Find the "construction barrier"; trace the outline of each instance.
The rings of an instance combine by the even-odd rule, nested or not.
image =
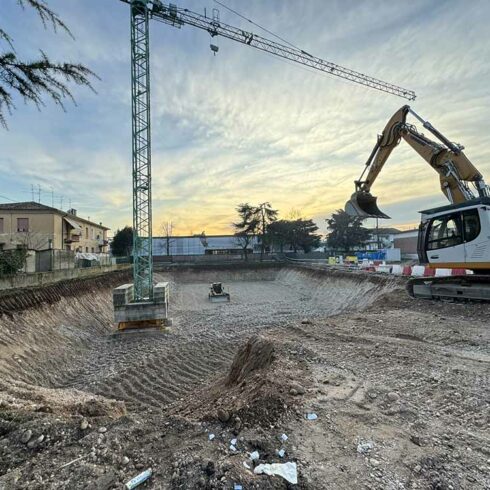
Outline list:
[[[370,271],[374,270],[379,273],[389,273],[394,275],[412,277],[443,277],[461,275],[473,274],[471,270],[462,269],[434,268],[422,265],[408,266],[404,266],[400,264],[380,264],[368,267],[363,267],[363,270]]]

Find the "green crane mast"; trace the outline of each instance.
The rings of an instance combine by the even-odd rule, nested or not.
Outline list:
[[[132,174],[133,196],[133,257],[134,301],[140,301],[152,298],[153,294],[152,235],[151,167],[150,71],[149,48],[149,15],[148,2],[141,0],[133,0],[131,4],[131,68],[132,90]]]
[[[152,235],[151,180],[151,135],[150,112],[150,69],[149,46],[149,20],[154,19],[179,28],[186,24],[206,31],[213,37],[221,36],[340,78],[409,100],[415,100],[414,92],[324,60],[295,47],[276,42],[236,27],[220,22],[218,12],[214,8],[212,18],[195,13],[187,9],[179,9],[175,4],[165,4],[160,0],[119,0],[130,5],[131,15],[132,119],[133,241],[133,256],[134,302],[153,299]],[[211,48],[216,54],[217,46],[211,44]]]

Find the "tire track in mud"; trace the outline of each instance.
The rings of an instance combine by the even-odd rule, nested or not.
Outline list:
[[[152,335],[152,345],[145,349],[148,340],[140,339],[143,346],[139,346],[135,339],[130,339],[127,344],[124,338],[106,342],[101,350],[97,350],[94,356],[99,360],[93,369],[85,373],[80,373],[76,380],[71,380],[68,386],[126,402],[130,410],[145,407],[163,408],[176,399],[181,397],[205,381],[225,371],[230,364],[235,351],[235,344],[196,342],[175,341],[165,334],[160,334],[160,338]],[[140,333],[138,337],[145,336]]]

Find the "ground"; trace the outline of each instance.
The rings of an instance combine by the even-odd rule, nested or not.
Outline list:
[[[489,388],[489,305],[413,300],[406,295],[402,279],[276,267],[227,271],[184,271],[159,273],[158,280],[171,280],[173,328],[170,333],[111,335],[111,289],[98,284],[96,288],[0,317],[0,489],[33,488],[120,488],[133,477],[151,466],[153,478],[139,488],[183,489],[214,488],[232,489],[238,483],[245,488],[364,489],[490,489]],[[299,482],[294,486],[280,477],[253,474],[254,464],[296,462]],[[232,293],[230,304],[210,304],[206,297],[209,282],[221,279]],[[257,449],[260,460],[252,462],[248,455]],[[317,420],[308,420],[304,415],[314,413]],[[282,459],[276,452],[286,450]]]

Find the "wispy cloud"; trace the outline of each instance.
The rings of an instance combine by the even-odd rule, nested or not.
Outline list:
[[[216,58],[209,51],[210,36],[185,26],[180,30],[156,23],[152,25],[152,95],[154,231],[158,233],[161,221],[173,220],[179,232],[229,232],[236,203],[269,201],[285,215],[292,207],[321,223],[333,211],[342,206],[353,190],[353,184],[385,123],[404,102],[397,98],[322,75],[227,40],[213,39],[221,48]],[[252,1],[245,3],[229,0],[229,5],[316,55],[417,91],[416,109],[450,138],[464,144],[471,159],[490,180],[490,159],[486,131],[490,124],[489,98],[490,44],[488,29],[490,6],[487,1],[416,1],[408,3],[384,1]],[[98,95],[76,89],[78,107],[69,107],[67,115],[50,106],[40,113],[21,104],[10,121],[11,131],[0,134],[2,181],[0,193],[19,200],[28,198],[31,183],[38,184],[70,199],[84,214],[102,220],[114,229],[131,222],[129,32],[128,7],[116,0],[49,1],[73,29],[77,42],[44,32],[31,17],[27,23],[9,10],[6,19],[22,50],[32,53],[32,39],[56,58],[77,59],[91,66],[103,79],[96,83]],[[401,142],[373,189],[397,225],[417,222],[417,209],[444,202],[435,172]],[[222,10],[220,19],[250,30],[250,24]],[[216,4],[194,0],[178,4],[201,12],[204,2],[210,10]],[[31,33],[28,39],[21,38],[27,28]]]

